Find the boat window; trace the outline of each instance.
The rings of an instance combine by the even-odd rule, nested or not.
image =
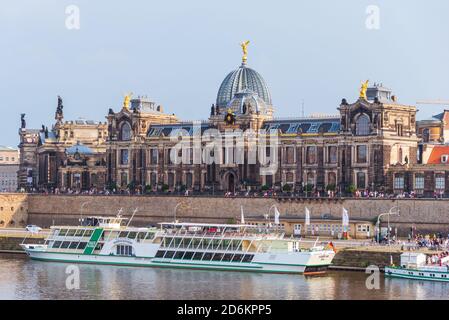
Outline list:
[[[244,255],[242,262],[251,262],[254,256],[255,255]]]
[[[221,260],[223,257],[223,253],[215,253],[212,259],[214,261],[221,261]]]
[[[67,232],[67,229],[61,229],[59,232],[59,236],[65,236]]]
[[[194,252],[185,252],[183,259],[184,260],[191,260],[193,256]]]
[[[70,242],[69,248],[72,249],[76,249],[78,245],[78,242],[72,242],[71,244]]]
[[[62,242],[60,241],[55,241],[52,247],[53,248],[59,248],[61,246]]]
[[[172,258],[173,257],[175,252],[173,251],[167,251],[165,257],[166,258]]]
[[[201,260],[203,253],[201,252],[196,252],[195,254],[194,252],[193,260]]]
[[[129,232],[127,231],[122,231],[121,233],[120,231],[119,238],[126,238]]]
[[[64,249],[68,248],[70,243],[69,241],[65,241],[63,242],[62,243],[61,248]]]
[[[222,261],[226,262],[230,262],[232,258],[233,254],[225,254],[222,260]]]
[[[117,255],[128,256],[132,256],[134,255],[133,251],[133,247],[128,245],[117,245],[116,248],[116,253]]]
[[[87,229],[84,235],[84,237],[91,237],[93,232],[93,230],[89,229],[88,231]]]
[[[203,257],[202,260],[205,261],[210,261],[212,257],[213,253],[206,252]]]
[[[67,237],[71,237],[75,235],[76,230],[74,229],[69,229],[66,235]]]
[[[85,230],[83,229],[80,229],[76,230],[75,236],[77,237],[81,237],[83,234]]]
[[[243,256],[242,254],[234,254],[236,255],[232,258],[232,262],[240,262],[242,260]]]
[[[166,251],[162,251],[161,250],[157,251],[157,252],[155,257],[158,258],[162,258],[164,256],[165,252]]]
[[[184,253],[183,251],[179,251],[174,255],[174,259],[182,259],[182,258],[184,254]]]
[[[137,233],[135,232],[129,232],[128,237],[129,238],[131,239],[135,239],[137,235]]]
[[[85,249],[85,248],[87,244],[87,242],[80,242],[77,249],[81,249],[81,250]]]
[[[95,250],[101,250],[103,248],[103,244],[101,243],[97,243]]]

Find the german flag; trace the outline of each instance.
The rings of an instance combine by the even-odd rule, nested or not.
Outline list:
[[[328,248],[332,249],[334,252],[335,253],[337,253],[337,249],[336,248],[332,242],[332,241],[328,243]]]

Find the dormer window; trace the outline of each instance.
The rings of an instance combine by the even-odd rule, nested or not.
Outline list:
[[[445,154],[441,156],[441,163],[448,163],[449,157],[449,155]]]

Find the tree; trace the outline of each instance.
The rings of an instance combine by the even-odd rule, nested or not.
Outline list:
[[[347,192],[351,194],[354,194],[357,189],[355,185],[354,184],[350,184],[347,188]]]

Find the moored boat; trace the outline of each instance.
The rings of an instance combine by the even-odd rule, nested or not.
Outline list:
[[[316,245],[310,248],[300,248],[300,240],[284,238],[284,234],[268,227],[262,229],[258,226],[241,224],[187,223],[170,222],[160,223],[159,227],[139,228],[124,225],[125,218],[118,217],[90,217],[83,220],[81,226],[53,226],[44,244],[22,244],[23,248],[32,259],[46,261],[156,267],[186,268],[261,272],[314,274],[324,272],[331,263],[335,253],[333,246],[327,248]]]
[[[406,252],[406,253],[401,254],[400,261],[401,259],[400,266],[391,266],[385,267],[385,275],[389,277],[393,277],[420,280],[440,281],[449,282],[449,253],[443,253],[428,259],[425,254],[421,253]]]

